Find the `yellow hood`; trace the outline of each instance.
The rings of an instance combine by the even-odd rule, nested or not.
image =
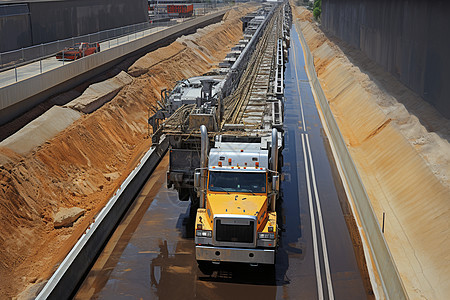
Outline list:
[[[259,195],[243,194],[229,193],[231,194],[223,193],[208,193],[207,195],[208,199],[207,203],[212,214],[211,217],[218,214],[232,214],[249,215],[256,216],[262,213],[261,210],[266,208],[265,202],[267,201],[267,195]]]

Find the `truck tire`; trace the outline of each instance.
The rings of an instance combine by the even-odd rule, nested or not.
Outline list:
[[[198,261],[197,260],[199,269],[204,275],[208,275],[208,276],[212,275],[213,271],[214,271],[213,264],[211,262],[207,261]]]

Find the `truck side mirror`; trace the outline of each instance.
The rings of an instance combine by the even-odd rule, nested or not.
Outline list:
[[[274,175],[272,178],[272,191],[277,194],[278,194],[279,190],[279,177],[278,175]]]
[[[197,191],[200,187],[201,179],[201,172],[198,170],[196,170],[194,174],[194,187]]]

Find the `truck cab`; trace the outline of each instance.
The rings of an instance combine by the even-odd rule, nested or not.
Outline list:
[[[277,214],[275,210],[275,202],[278,195],[278,174],[276,170],[276,163],[271,163],[271,158],[278,159],[276,154],[269,157],[271,146],[270,139],[258,138],[251,142],[239,142],[227,140],[221,136],[217,136],[214,147],[209,151],[207,168],[199,168],[194,179],[200,197],[204,197],[196,214],[195,225],[196,258],[200,266],[210,263],[232,262],[247,263],[253,265],[275,263],[275,253],[278,239],[277,224]],[[278,141],[276,137],[274,144],[277,152]],[[202,170],[205,177],[202,189]]]

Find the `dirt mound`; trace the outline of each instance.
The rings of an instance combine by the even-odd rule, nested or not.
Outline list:
[[[297,7],[296,17],[301,25],[302,31],[313,54],[317,73],[334,115],[358,169],[380,223],[383,213],[386,213],[385,237],[410,298],[415,299],[445,299],[450,292],[450,258],[450,241],[447,237],[450,233],[450,144],[450,120],[444,118],[435,109],[358,51],[336,40],[331,41],[311,20],[311,13]]]
[[[110,100],[125,86],[132,83],[133,77],[132,77],[123,71],[117,75],[107,80],[90,85],[81,95],[64,106],[77,110],[84,113],[90,113],[97,109]]]
[[[190,44],[177,42],[169,46],[150,53],[130,67],[130,74],[136,77],[131,84],[125,86],[112,100],[90,114],[83,116],[53,138],[25,156],[0,146],[0,226],[2,230],[0,234],[0,279],[0,298],[8,298],[16,295],[27,286],[41,282],[50,276],[58,264],[68,252],[85,230],[95,215],[103,206],[149,147],[151,142],[148,136],[147,120],[149,107],[154,105],[162,88],[172,88],[177,80],[202,74],[209,71],[223,59],[228,51],[242,36],[242,25],[238,18],[255,9],[248,6],[244,9],[236,10],[233,17],[229,16],[225,22],[209,26],[196,34],[194,38],[186,37]],[[69,208],[75,206],[83,209],[87,212],[74,223],[73,227],[54,229],[53,215],[62,208]],[[194,50],[189,45],[196,45]]]
[[[71,109],[54,106],[42,115],[25,126],[20,130],[0,143],[0,147],[6,147],[20,154],[26,154],[36,147],[41,145],[55,136],[61,131],[70,126],[73,122],[81,117],[80,113]]]

